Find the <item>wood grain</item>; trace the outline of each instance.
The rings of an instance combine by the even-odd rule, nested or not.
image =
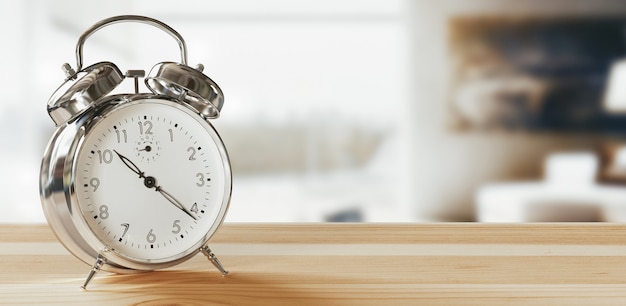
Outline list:
[[[130,275],[118,275],[102,272],[97,275],[86,292],[79,289],[90,267],[71,256],[57,241],[46,225],[0,225],[0,304],[127,305],[199,305],[214,304],[237,305],[540,305],[626,305],[626,225],[598,223],[590,224],[458,224],[225,224],[212,241],[212,248],[232,274],[223,278],[201,254],[183,264],[166,270]]]

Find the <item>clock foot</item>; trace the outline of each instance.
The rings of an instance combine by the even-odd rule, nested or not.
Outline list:
[[[106,259],[103,255],[99,254],[96,260],[84,283],[81,287],[85,291],[88,284],[97,272],[100,271],[101,267],[105,264],[106,260]]]
[[[203,247],[202,246],[201,251],[221,273],[224,277],[230,273],[226,270],[225,270],[223,266],[215,255],[210,249],[207,245]]]

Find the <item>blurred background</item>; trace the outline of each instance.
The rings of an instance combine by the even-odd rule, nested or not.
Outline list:
[[[226,222],[445,222],[626,221],[626,62],[626,1],[560,0],[418,0],[214,1],[110,0],[105,2],[69,0],[0,1],[1,64],[6,68],[0,77],[4,94],[0,101],[0,179],[3,195],[0,205],[0,222],[45,222],[38,194],[38,179],[41,156],[55,126],[46,113],[47,99],[65,79],[60,67],[65,61],[75,66],[74,50],[80,33],[101,19],[122,14],[139,14],[159,19],[177,30],[187,42],[190,65],[205,64],[204,72],[219,84],[227,98],[220,119],[212,121],[230,152],[235,186]],[[151,68],[155,63],[180,59],[177,45],[167,34],[147,25],[126,23],[104,28],[87,40],[84,51],[86,65],[104,60],[114,62],[122,70]]]

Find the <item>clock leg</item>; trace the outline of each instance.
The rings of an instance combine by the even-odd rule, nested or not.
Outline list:
[[[101,267],[106,263],[106,259],[103,255],[99,254],[96,259],[96,260],[84,283],[81,287],[85,291],[88,284],[97,272],[100,271]]]
[[[223,266],[215,255],[210,249],[207,245],[203,247],[202,246],[201,251],[221,273],[224,277],[230,273],[226,270],[225,270]]]

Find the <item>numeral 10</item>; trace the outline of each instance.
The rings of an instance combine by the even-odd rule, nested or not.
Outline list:
[[[107,149],[105,150],[97,150],[96,153],[97,153],[100,164],[105,163],[105,164],[109,164],[112,162],[113,158],[113,154],[111,150]]]

